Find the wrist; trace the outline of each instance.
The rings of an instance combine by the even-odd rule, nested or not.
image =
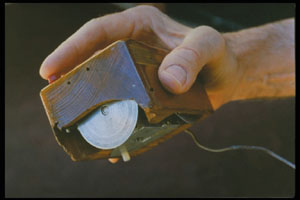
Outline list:
[[[278,22],[244,30],[233,33],[226,33],[222,35],[226,40],[228,45],[236,57],[238,65],[238,70],[241,76],[233,94],[231,100],[241,100],[259,98],[268,98],[292,96],[295,96],[295,58],[294,35],[294,19],[289,19]]]

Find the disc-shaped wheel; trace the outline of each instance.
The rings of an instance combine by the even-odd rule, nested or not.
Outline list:
[[[137,122],[138,116],[138,104],[133,100],[125,100],[121,101],[117,101],[107,104],[103,105],[99,108],[86,119],[78,125],[78,129],[81,134],[86,141],[93,146],[100,149],[112,149],[117,147],[124,143],[130,136],[133,132],[135,128]]]

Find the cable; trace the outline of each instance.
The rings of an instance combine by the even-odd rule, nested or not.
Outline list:
[[[287,160],[270,150],[264,147],[256,146],[238,145],[233,145],[225,148],[217,149],[212,149],[204,146],[200,144],[196,137],[195,137],[194,133],[187,129],[183,131],[185,132],[192,136],[193,139],[196,145],[201,148],[207,151],[216,153],[228,151],[233,150],[245,149],[248,150],[260,150],[270,155],[276,159],[282,162],[292,168],[295,169],[295,164]]]

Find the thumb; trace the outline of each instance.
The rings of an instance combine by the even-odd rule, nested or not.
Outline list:
[[[180,94],[185,92],[189,90],[195,81],[199,72],[200,72],[204,65],[212,63],[218,59],[223,53],[225,48],[225,42],[221,34],[212,28],[207,26],[201,26],[196,28],[189,32],[181,44],[171,51],[164,59],[159,69],[158,74],[160,80],[165,88],[169,91],[175,94]]]

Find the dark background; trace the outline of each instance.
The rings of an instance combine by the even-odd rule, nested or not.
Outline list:
[[[40,99],[39,91],[49,83],[39,77],[39,67],[45,57],[49,54],[62,42],[92,17],[122,10],[124,6],[117,4],[40,4],[5,4],[5,197],[12,197],[292,197],[295,193],[295,171],[266,154],[259,152],[240,151],[221,153],[210,153],[196,147],[189,135],[181,133],[162,144],[126,163],[119,161],[116,165],[104,160],[73,162],[56,142]],[[286,99],[233,102],[223,106],[214,114],[192,128],[201,142],[207,146],[218,148],[234,144],[263,145],[295,163],[295,97]],[[193,27],[204,24],[209,25],[223,32],[237,30],[295,16],[295,4],[167,4],[164,11],[175,19]]]

